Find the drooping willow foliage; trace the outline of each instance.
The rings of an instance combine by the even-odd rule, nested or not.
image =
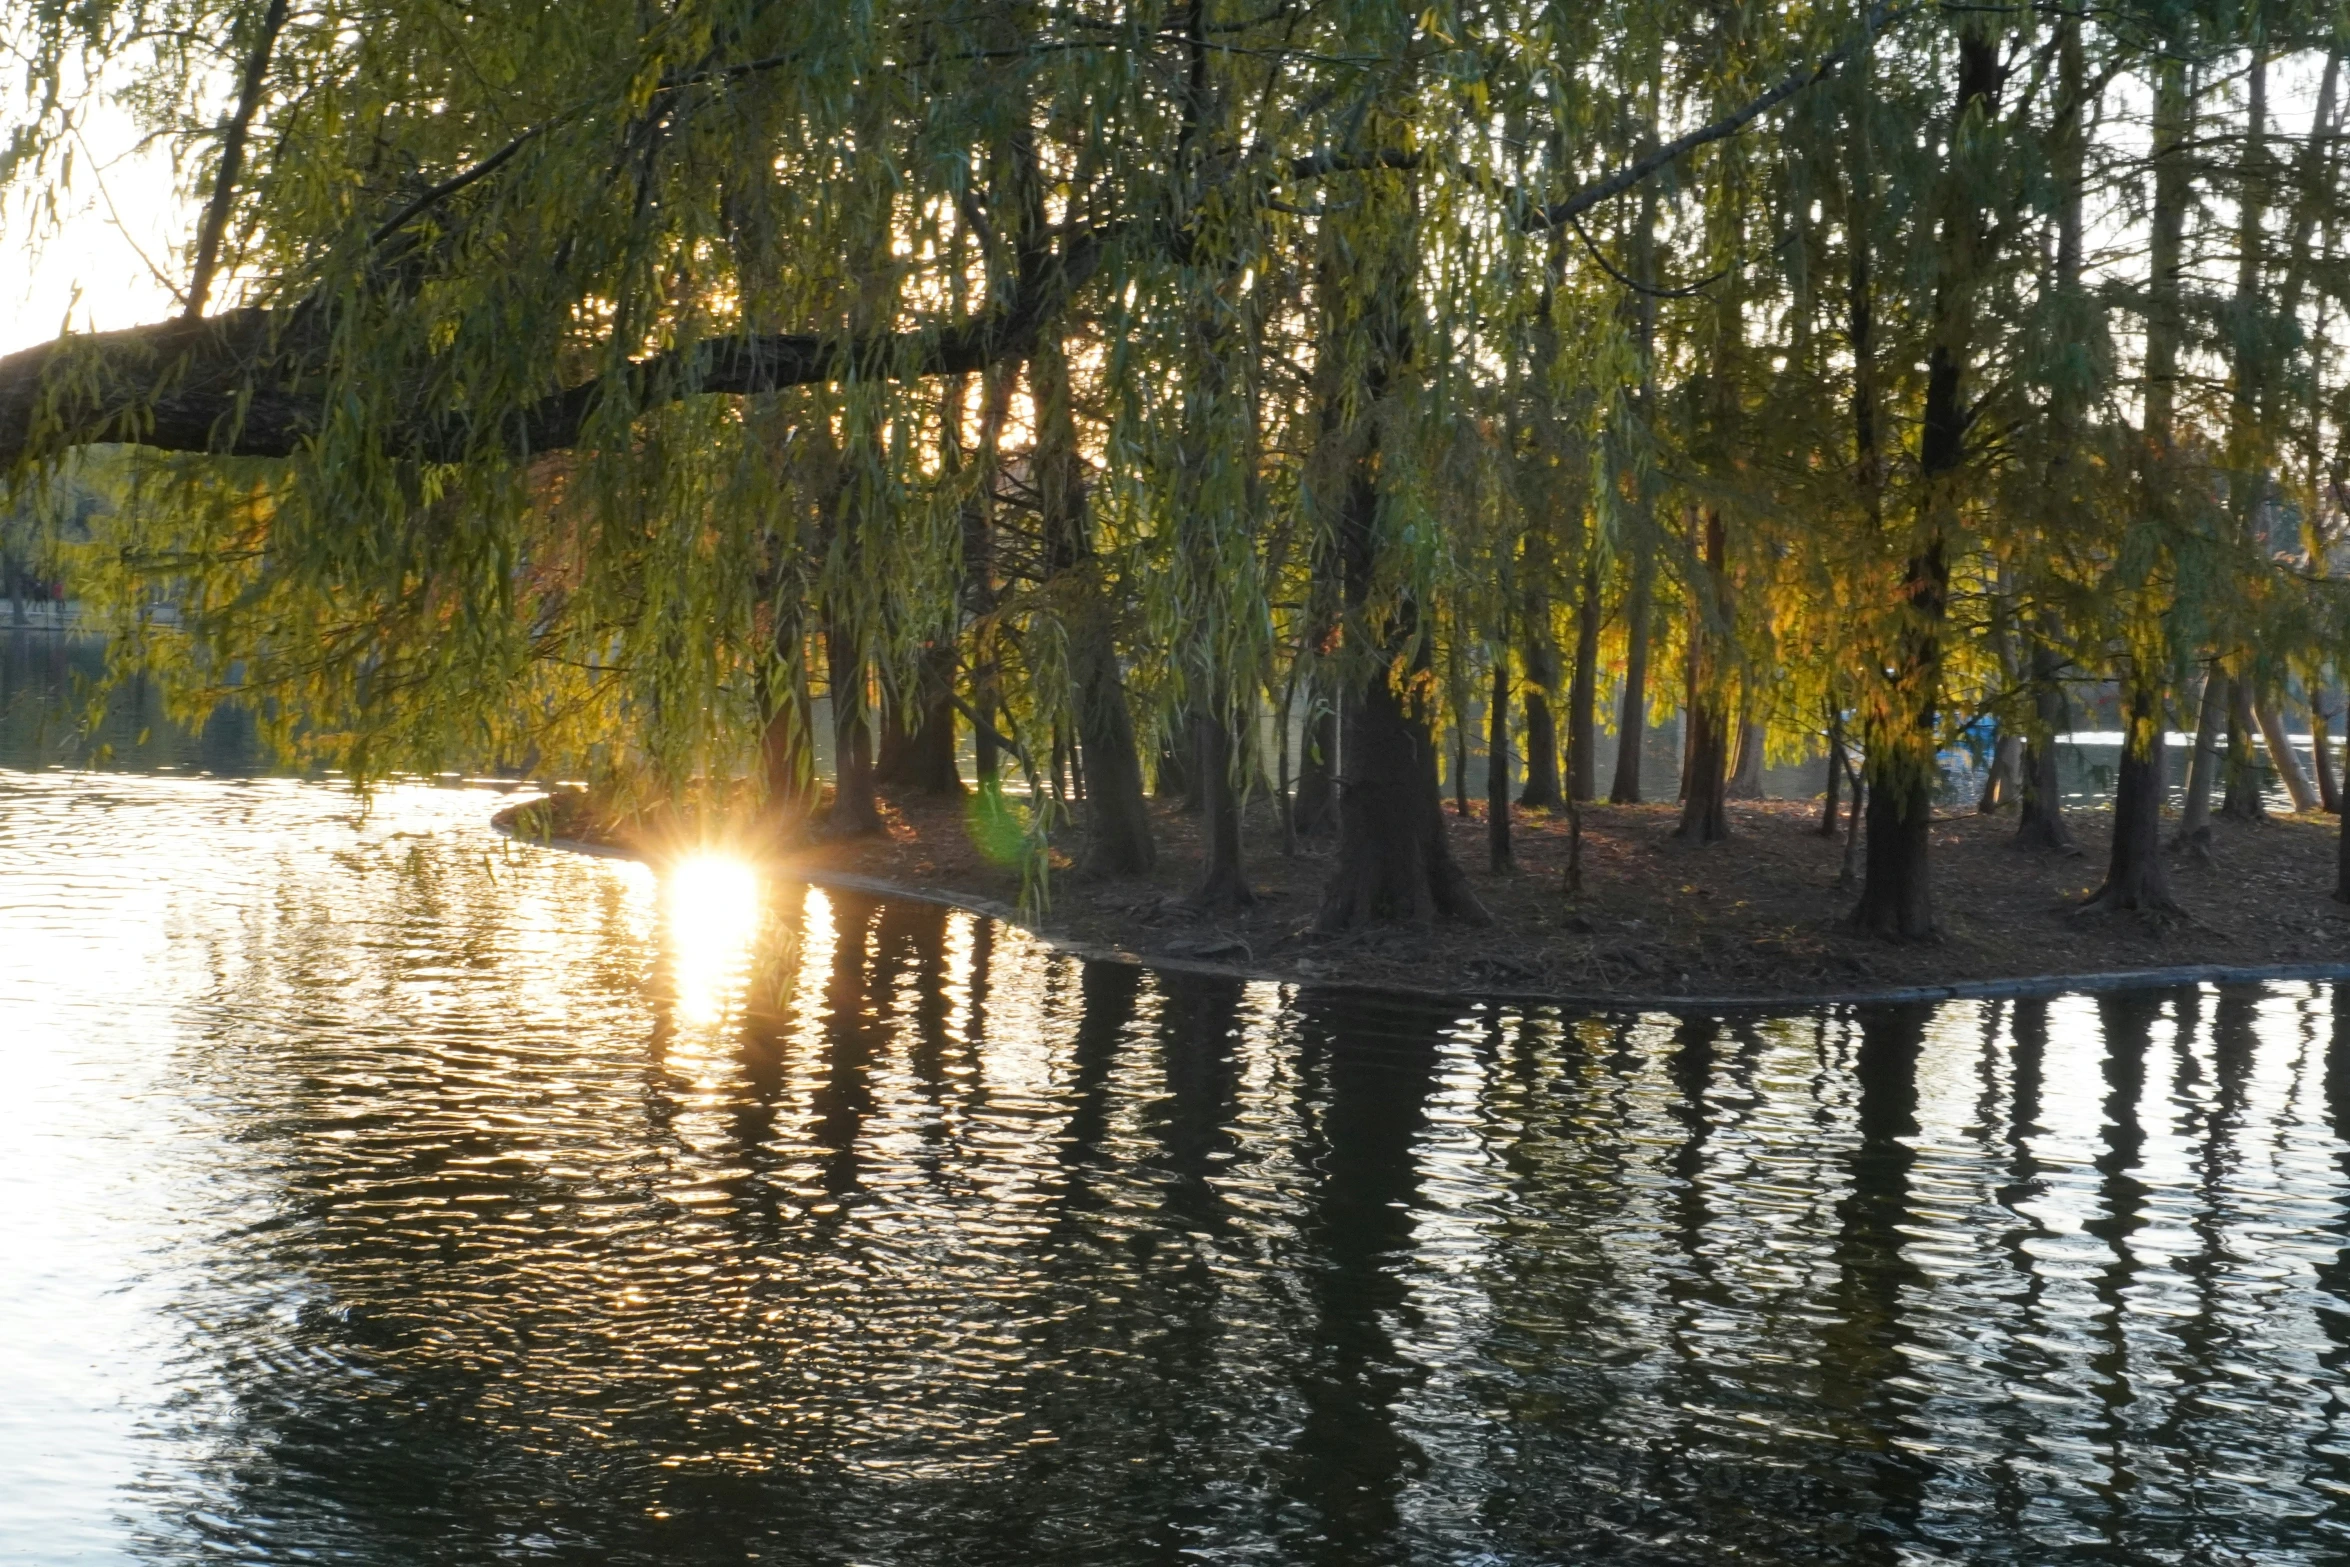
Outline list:
[[[2167,727],[2228,734],[2229,798],[2290,700],[2324,726],[2345,624],[2335,573],[2350,486],[2350,386],[2341,361],[2343,16],[2282,0],[2064,7],[1256,0],[862,5],[29,0],[0,25],[35,107],[0,162],[21,225],[68,176],[76,118],[110,95],[173,149],[201,216],[181,258],[182,318],[0,360],[0,455],[21,480],[96,442],[138,446],[138,493],[88,574],[118,608],[172,597],[184,629],[125,640],[198,703],[231,693],[355,775],[492,762],[664,789],[748,776],[783,810],[811,801],[815,695],[831,698],[837,827],[870,820],[874,775],[951,787],[954,726],[978,734],[978,764],[1084,794],[1084,863],[1113,874],[1152,862],[1144,765],[1162,751],[1207,797],[1206,902],[1248,897],[1234,820],[1266,788],[1293,829],[1341,834],[1325,922],[1484,915],[1438,825],[1434,750],[1478,706],[1520,714],[1528,804],[1661,793],[1633,747],[1599,780],[1592,736],[1686,708],[1685,832],[1714,837],[1739,760],[1847,738],[1866,753],[1869,865],[1859,922],[1901,936],[1932,929],[1925,836],[1940,748],[1988,716],[2038,841],[2063,841],[2052,747],[2084,682],[2117,682],[2126,732],[2108,903],[2168,907],[2154,833]]]

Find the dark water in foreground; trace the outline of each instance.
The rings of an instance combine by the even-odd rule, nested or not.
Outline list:
[[[310,783],[0,772],[0,1561],[709,1563],[2336,1562],[2350,1558],[2350,1448],[2341,1377],[2350,1342],[2350,1033],[2324,988],[2205,991],[1713,1022],[1423,1007],[1080,966],[966,915],[758,883],[722,864],[672,873],[502,844],[479,793],[401,790],[360,821],[347,797]]]

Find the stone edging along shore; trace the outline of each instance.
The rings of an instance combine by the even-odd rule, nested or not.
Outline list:
[[[953,890],[906,885],[848,872],[795,868],[788,877],[821,887],[919,901],[961,909],[1017,928],[1051,952],[1088,961],[1314,989],[1334,989],[1423,1000],[1553,1006],[1596,1012],[1755,1012],[1829,1005],[1896,1005],[2020,998],[2194,984],[2234,985],[2277,981],[2350,979],[2350,962],[2307,962],[2266,965],[2192,965],[2083,974],[2053,974],[1859,991],[1769,994],[1693,995],[1540,992],[1499,989],[1444,989],[1319,978],[1174,955],[1148,955],[1113,946],[1076,941],[1035,928],[1010,904]],[[627,849],[574,839],[533,837],[501,825],[495,829],[515,842],[600,857],[642,859]]]

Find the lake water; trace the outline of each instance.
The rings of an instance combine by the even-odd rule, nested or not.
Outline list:
[[[765,883],[721,861],[652,870],[501,841],[484,791],[403,787],[368,811],[318,782],[13,770],[0,790],[0,1561],[443,1563],[2317,1563],[2349,1560],[2350,1020],[2327,989],[2303,985],[1719,1020],[1414,1004],[1084,966],[966,914]]]

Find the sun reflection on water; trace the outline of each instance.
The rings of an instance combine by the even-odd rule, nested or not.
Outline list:
[[[706,1027],[720,1022],[731,1009],[743,981],[747,958],[760,926],[761,892],[758,874],[747,862],[719,854],[700,854],[674,862],[662,874],[662,911],[672,967],[677,1022],[690,1027]]]

